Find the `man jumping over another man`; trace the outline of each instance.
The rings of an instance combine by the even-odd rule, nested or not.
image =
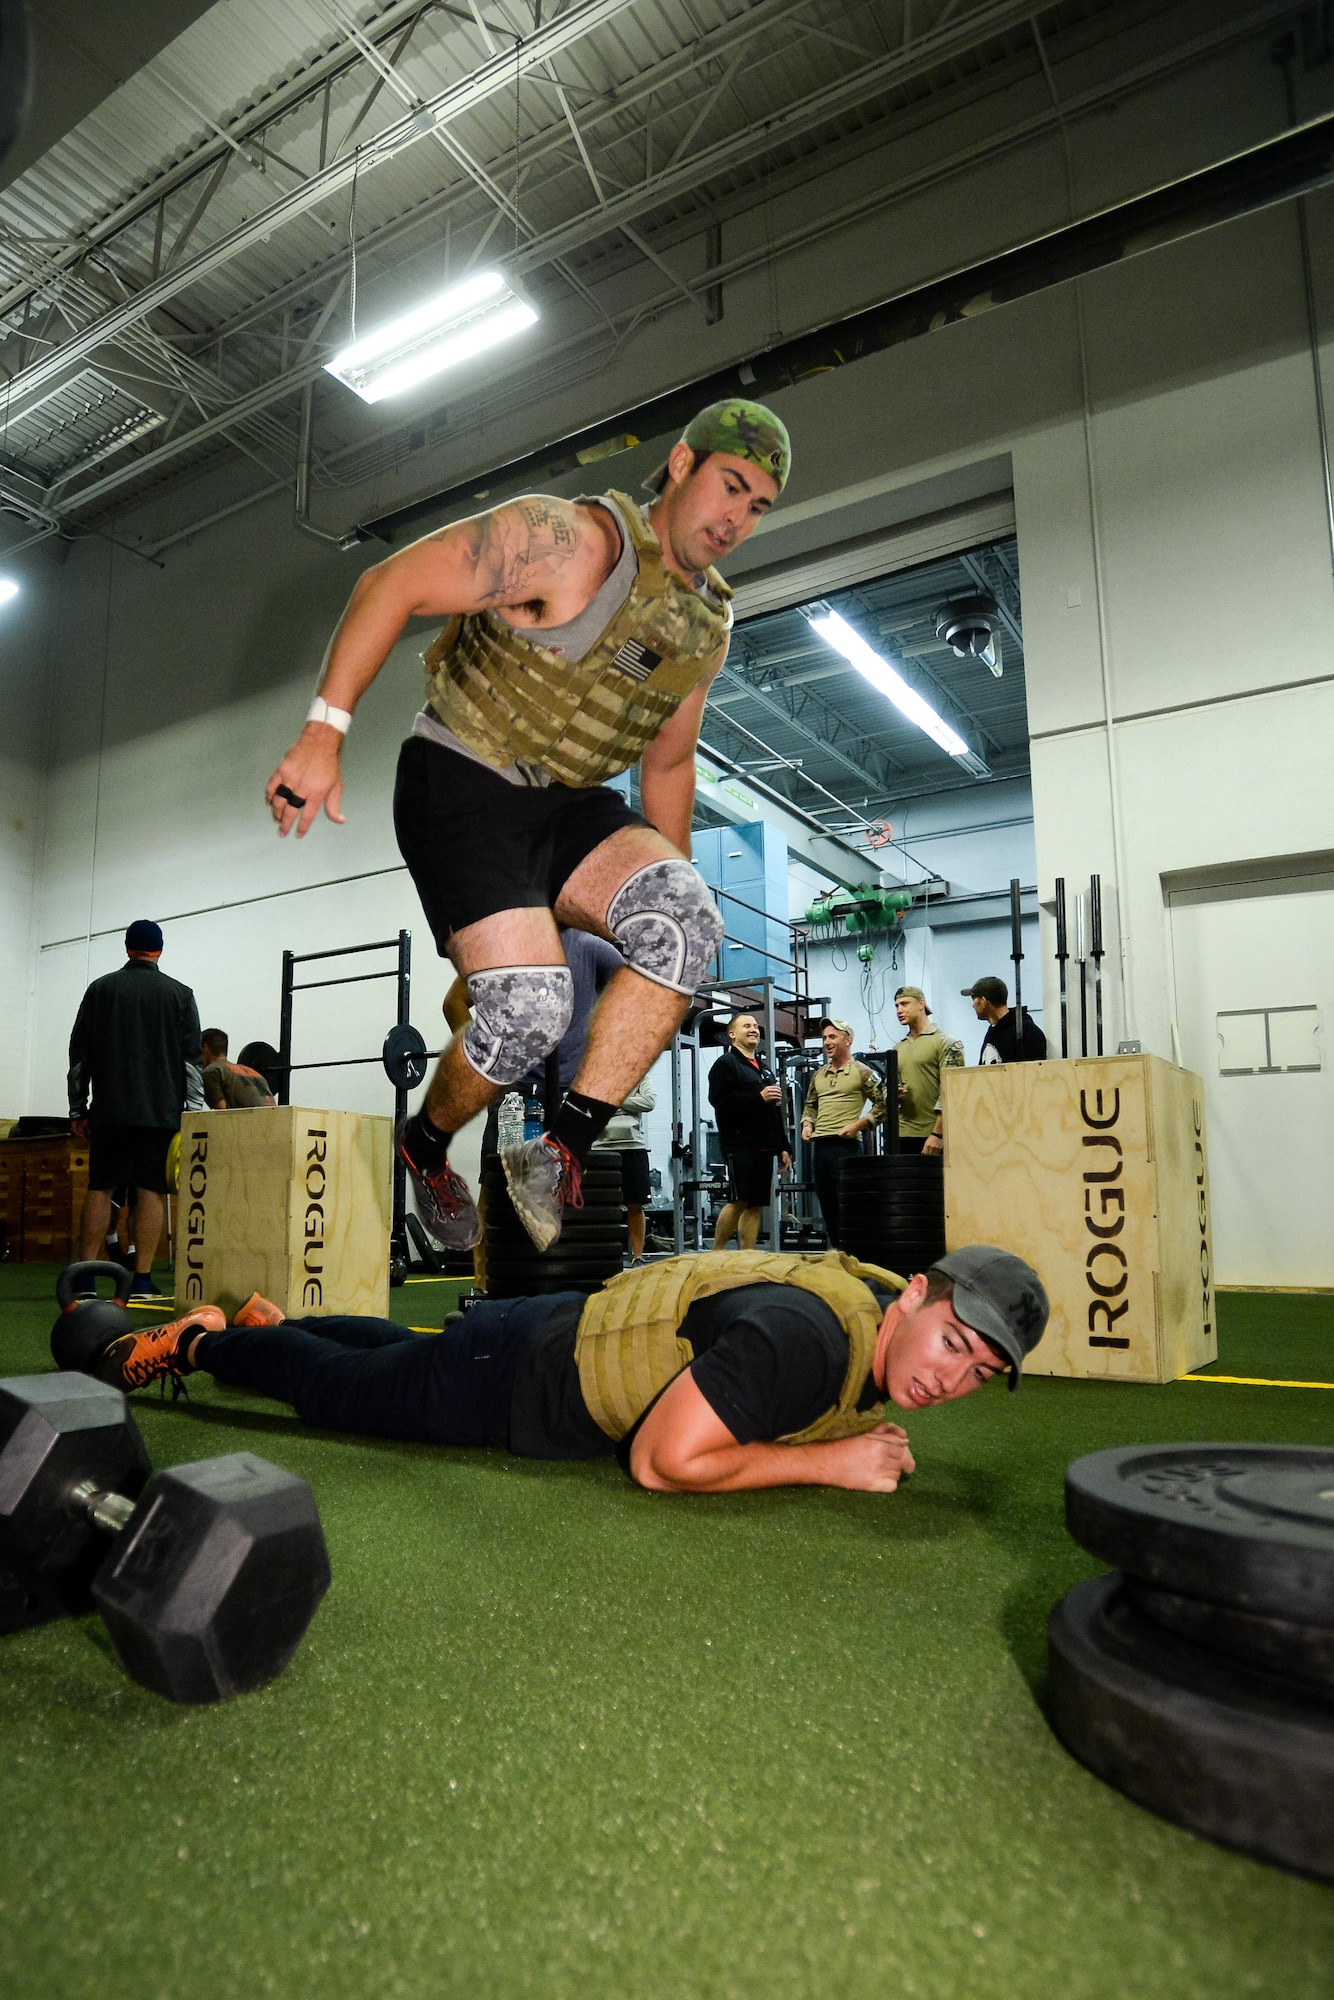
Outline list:
[[[443,1052],[423,1104],[397,1137],[425,1223],[442,1246],[468,1248],[479,1234],[472,1194],[447,1160],[450,1137],[558,1044],[569,1017],[572,991],[556,928],[563,923],[612,939],[626,960],[594,1013],[584,1058],[548,1132],[502,1154],[513,1204],[539,1249],[557,1240],[564,1203],[578,1203],[581,1163],[619,1105],[670,1041],[722,938],[722,918],[688,857],[695,782],[694,755],[708,687],[725,659],[731,620],[728,589],[713,567],[748,536],[784,488],[791,462],[784,425],[762,405],[733,398],[701,411],[669,453],[647,513],[619,492],[574,501],[527,495],[426,537],[363,574],[331,642],[306,727],[275,770],[265,795],[281,834],[307,832],[320,810],[341,823],[340,751],[353,709],[414,615],[448,620],[425,656],[429,696],[401,753],[395,796],[396,834],[440,951],[467,981],[473,1021]],[[642,816],[604,782],[639,762]]]

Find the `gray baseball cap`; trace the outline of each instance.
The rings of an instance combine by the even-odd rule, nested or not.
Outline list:
[[[1018,1390],[1024,1357],[1037,1345],[1046,1329],[1050,1310],[1048,1296],[1035,1270],[1018,1256],[997,1247],[974,1244],[947,1254],[930,1267],[953,1280],[953,1303],[957,1317],[999,1349],[1010,1363],[1009,1390]]]

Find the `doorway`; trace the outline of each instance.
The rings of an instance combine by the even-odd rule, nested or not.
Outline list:
[[[1166,890],[1175,1015],[1181,1061],[1204,1080],[1217,1281],[1227,1286],[1334,1288],[1334,1230],[1330,1229],[1334,1182],[1334,1071],[1328,1062],[1328,1028],[1334,1003],[1334,872],[1294,874]]]

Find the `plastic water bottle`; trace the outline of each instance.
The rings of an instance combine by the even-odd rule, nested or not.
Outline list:
[[[503,1150],[519,1145],[526,1135],[523,1098],[518,1091],[510,1091],[501,1100],[498,1110],[497,1144]]]
[[[525,1099],[523,1105],[523,1137],[525,1141],[541,1136],[545,1129],[545,1113],[543,1103],[540,1097],[533,1095]]]

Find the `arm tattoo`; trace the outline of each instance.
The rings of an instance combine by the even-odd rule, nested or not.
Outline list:
[[[568,504],[536,495],[503,506],[469,524],[474,579],[479,601],[487,605],[542,605],[548,595],[552,571],[570,560],[579,548],[579,533]]]

